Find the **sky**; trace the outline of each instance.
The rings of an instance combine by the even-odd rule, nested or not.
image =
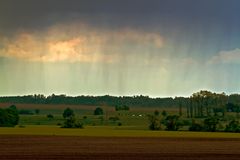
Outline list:
[[[240,23],[239,19],[240,11],[240,0],[234,0],[124,0],[33,0],[0,0],[0,96],[37,94],[96,95],[114,95],[118,96],[147,95],[152,97],[189,96],[194,92],[201,90],[208,90],[230,94],[240,92]]]

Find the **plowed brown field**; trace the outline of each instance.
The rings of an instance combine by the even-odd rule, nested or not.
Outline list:
[[[32,159],[88,159],[92,160],[97,159],[131,160],[160,159],[169,160],[184,159],[191,160],[189,159],[204,160],[225,160],[223,159],[234,160],[240,159],[240,139],[235,139],[195,138],[143,138],[99,137],[81,137],[59,136],[40,136],[0,135],[0,159],[25,159],[23,160]]]

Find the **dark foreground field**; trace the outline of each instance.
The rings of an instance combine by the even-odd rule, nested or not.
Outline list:
[[[230,160],[235,159],[240,159],[240,139],[218,139],[178,138],[121,138],[91,137],[79,137],[57,136],[8,136],[0,135],[0,158],[3,159],[72,159],[113,159],[115,160],[120,159],[122,160],[127,159],[131,160],[138,159],[165,159],[169,160],[182,159],[197,159],[211,160],[216,159],[221,160],[226,159]]]

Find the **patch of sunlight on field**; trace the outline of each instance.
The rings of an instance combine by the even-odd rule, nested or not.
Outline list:
[[[120,127],[106,126],[95,126],[87,127],[83,129],[72,129],[60,128],[59,126],[41,125],[28,125],[23,128],[19,127],[18,126],[14,128],[6,127],[0,128],[0,135],[53,135],[74,136],[90,136],[111,137],[177,137],[188,138],[186,137],[193,138],[240,138],[240,134],[236,133],[222,133],[200,132],[194,132],[172,131],[155,131],[134,129],[124,128],[124,126]]]

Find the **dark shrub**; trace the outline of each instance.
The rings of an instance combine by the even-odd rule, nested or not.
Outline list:
[[[20,113],[18,114],[25,115],[33,115],[33,112],[30,110],[22,109],[18,111]]]
[[[240,132],[240,123],[238,121],[234,120],[232,121],[226,126],[225,131],[228,132]]]
[[[99,107],[97,107],[94,111],[94,115],[103,115],[103,109]]]
[[[39,109],[35,109],[35,114],[39,115],[38,114],[40,113],[40,110]]]
[[[201,124],[197,123],[196,123],[194,120],[189,128],[189,131],[202,131],[203,130],[203,126]]]
[[[219,123],[219,118],[215,116],[207,118],[204,120],[204,129],[207,131],[215,132],[217,128],[217,126]]]
[[[72,109],[68,108],[66,108],[63,113],[63,117],[66,118],[74,116],[74,111]]]
[[[173,131],[177,131],[179,129],[180,125],[181,125],[179,120],[179,116],[175,115],[169,115],[169,117],[168,115],[164,121],[165,127],[166,125],[166,130]]]
[[[48,114],[47,117],[49,119],[53,119],[55,117],[51,114]]]
[[[165,117],[167,116],[167,113],[164,109],[161,114],[164,118]]]

